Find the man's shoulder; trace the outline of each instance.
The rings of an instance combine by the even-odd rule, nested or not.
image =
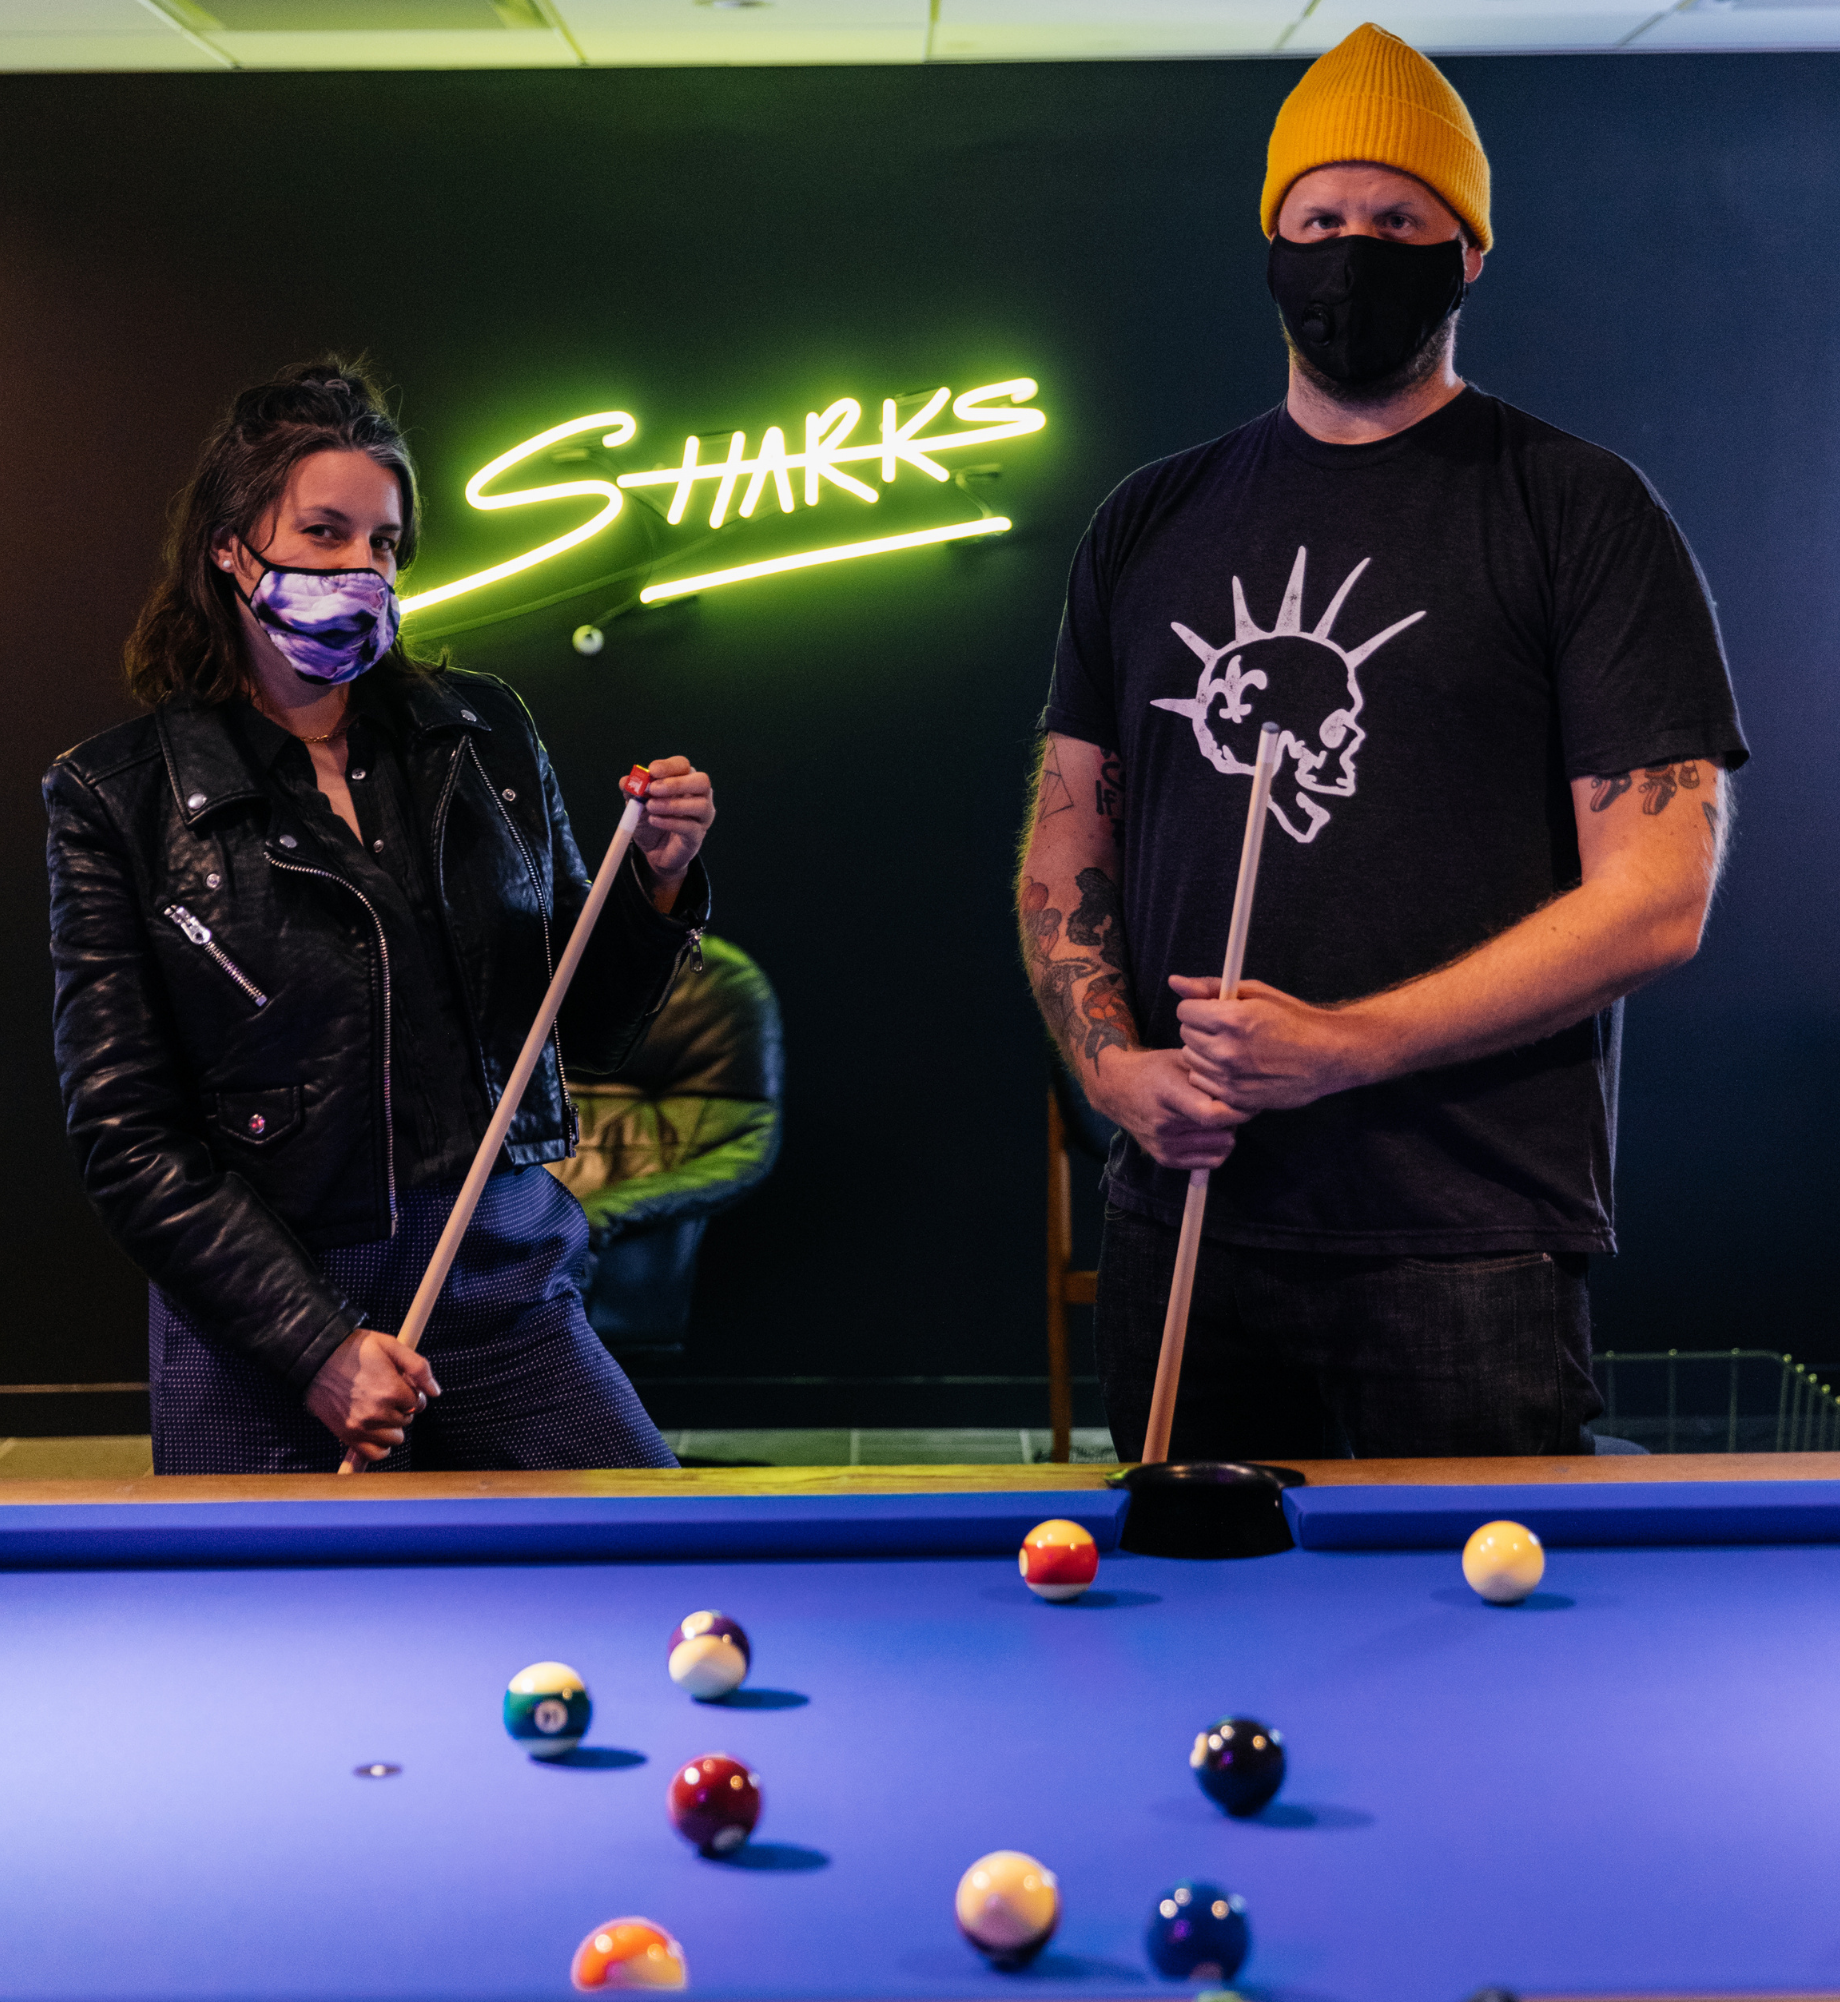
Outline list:
[[[1095,514],[1092,531],[1096,539],[1123,552],[1151,525],[1187,508],[1217,505],[1236,477],[1258,458],[1279,413],[1274,409],[1227,433],[1146,464],[1125,477],[1108,495]]]
[[[1496,397],[1472,389],[1479,419],[1494,429],[1502,456],[1541,484],[1573,494],[1587,494],[1604,503],[1633,511],[1645,506],[1664,507],[1660,497],[1641,470],[1613,450],[1583,438]]]

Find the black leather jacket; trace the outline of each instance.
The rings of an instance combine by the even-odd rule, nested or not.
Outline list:
[[[357,1321],[308,1252],[392,1235],[398,1198],[389,1118],[391,1013],[416,1001],[392,989],[381,926],[372,907],[249,762],[222,709],[176,701],[62,754],[46,777],[56,1045],[69,1129],[85,1187],[111,1233],[144,1270],[225,1340],[303,1388]],[[390,687],[408,789],[427,842],[473,1038],[463,1053],[496,1104],[589,886],[549,762],[521,699],[495,678],[450,671]],[[707,882],[697,865],[668,918],[654,910],[632,862],[609,901],[563,1009],[557,1042],[586,1071],[617,1070],[662,1002],[707,917]],[[576,1134],[555,1044],[528,1088],[505,1150],[518,1166],[569,1156]]]

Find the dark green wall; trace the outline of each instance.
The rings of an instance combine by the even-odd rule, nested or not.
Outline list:
[[[783,994],[790,1050],[786,1154],[770,1189],[711,1233],[698,1366],[710,1375],[1027,1375],[1040,1370],[1041,1072],[1037,1034],[1011,949],[1005,881],[1066,562],[1091,507],[1131,467],[1244,420],[1277,397],[1283,379],[1254,216],[1265,133],[1298,63],[908,69],[0,80],[0,562],[4,562],[9,1298],[0,1380],[136,1377],[143,1367],[139,1284],[94,1228],[63,1155],[49,1058],[38,776],[57,749],[125,714],[115,655],[153,561],[162,507],[227,393],[272,366],[332,346],[369,349],[396,382],[428,476],[427,582],[522,545],[529,517],[468,521],[459,487],[483,459],[543,426],[602,406],[633,409],[646,428],[628,463],[673,457],[685,432],[796,423],[832,397],[1036,375],[1050,431],[1004,447],[994,500],[1019,526],[996,547],[929,551],[739,590],[614,622],[597,661],[570,651],[569,629],[619,595],[614,588],[457,638],[461,661],[507,675],[537,710],[588,849],[610,832],[617,770],[681,746],[718,775],[718,928],[758,955]],[[1601,1337],[1626,1348],[1755,1342],[1825,1352],[1836,1070],[1836,678],[1840,280],[1819,244],[1840,189],[1840,57],[1644,57],[1454,61],[1496,165],[1498,250],[1464,320],[1463,363],[1482,385],[1635,458],[1676,508],[1718,596],[1755,750],[1731,880],[1702,960],[1631,1006],[1622,1159],[1624,1255],[1600,1280]],[[884,1391],[827,1408],[847,1421],[1035,1416],[1035,1401]],[[735,1392],[670,1407],[677,1422],[789,1414],[801,1399]],[[627,540],[564,575],[588,579],[619,560]],[[856,535],[867,512],[841,502],[827,517]]]

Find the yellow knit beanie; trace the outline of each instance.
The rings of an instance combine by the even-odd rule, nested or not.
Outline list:
[[[1461,98],[1435,66],[1405,42],[1372,24],[1363,25],[1315,61],[1282,105],[1270,139],[1260,218],[1266,237],[1274,235],[1283,198],[1297,179],[1319,167],[1347,161],[1370,162],[1411,174],[1431,187],[1464,223],[1480,249],[1491,249],[1489,166],[1475,124]]]

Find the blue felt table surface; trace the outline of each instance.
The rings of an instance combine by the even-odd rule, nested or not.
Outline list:
[[[576,1940],[608,1917],[648,1915],[684,1941],[695,1997],[951,1998],[1155,1995],[1141,1936],[1153,1897],[1181,1874],[1208,1874],[1248,1898],[1254,1948],[1237,1986],[1266,2002],[1458,2002],[1487,1980],[1564,1993],[1840,1985],[1840,1908],[1832,1894],[1840,1791],[1840,1547],[1555,1551],[1543,1591],[1518,1610],[1482,1606],[1447,1552],[1312,1552],[1214,1565],[1111,1555],[1085,1601],[1054,1608],[1027,1595],[1011,1557],[614,1565],[16,1572],[0,1577],[0,1753],[9,1831],[0,1883],[0,1993],[10,1997],[562,1997]],[[952,1925],[954,1882],[980,1852],[1029,1849],[1061,1875],[1063,1931],[1029,1974],[986,1974]],[[676,1764],[713,1749],[748,1758],[764,1780],[765,1818],[738,1864],[701,1861],[668,1828],[663,1797]],[[1233,1824],[1202,1799],[1185,1762],[1195,1731],[1228,1710],[1261,1716],[1288,1736],[1291,1781],[1263,1818]],[[498,1722],[507,1677],[542,1657],[581,1669],[596,1699],[586,1761],[549,1770],[519,1755]],[[665,1637],[683,1613],[713,1604],[750,1628],[756,1663],[745,1707],[695,1706],[665,1676]],[[400,1763],[400,1778],[353,1778],[368,1760]]]

